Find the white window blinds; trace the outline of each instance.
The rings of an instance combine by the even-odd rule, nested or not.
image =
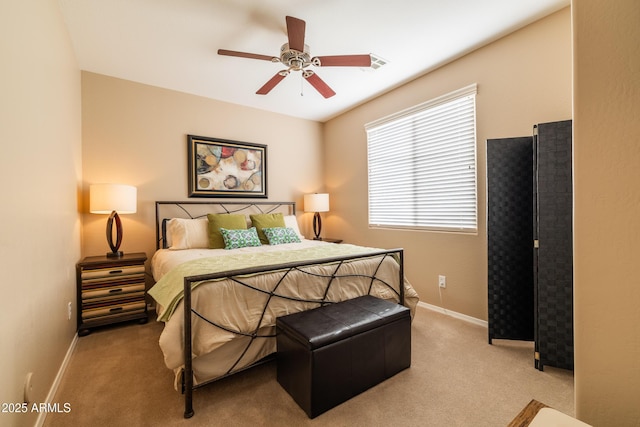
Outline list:
[[[448,231],[477,232],[475,97],[478,88],[475,84],[366,125],[368,147],[369,227],[422,229]]]

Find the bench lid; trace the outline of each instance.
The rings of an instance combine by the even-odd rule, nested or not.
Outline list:
[[[276,323],[280,333],[285,333],[311,350],[325,346],[405,317],[410,317],[410,311],[407,307],[371,296],[367,295],[310,310],[279,317]]]

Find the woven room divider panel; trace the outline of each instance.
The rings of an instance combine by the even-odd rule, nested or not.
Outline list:
[[[488,269],[488,336],[490,345],[493,339],[502,339],[534,341],[533,247],[533,141],[532,137],[516,138],[492,139],[487,141]]]
[[[539,242],[536,257],[536,275],[534,279],[536,319],[535,344],[537,357],[536,366],[541,370],[546,365],[572,370],[574,365],[573,316],[572,197],[572,121],[565,121],[539,124],[534,139],[537,155],[537,216],[535,237]]]

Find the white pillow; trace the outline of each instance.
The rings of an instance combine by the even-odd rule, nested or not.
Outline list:
[[[294,215],[284,215],[284,217],[285,227],[292,228],[301,240],[305,239],[303,235],[301,233],[298,226],[297,217]]]
[[[168,241],[172,243],[169,249],[175,250],[197,248],[209,248],[208,223],[208,217],[191,219],[174,218],[168,221],[167,226]]]

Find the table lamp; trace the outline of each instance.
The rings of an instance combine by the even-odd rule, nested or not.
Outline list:
[[[320,212],[329,212],[329,195],[325,193],[315,193],[313,194],[308,194],[304,196],[304,208],[305,212],[314,212],[313,227],[315,237],[314,240],[323,240],[320,236],[321,230],[321,221]]]
[[[137,195],[137,190],[134,186],[118,184],[92,184],[90,187],[90,213],[99,214],[110,214],[109,218],[107,222],[106,233],[107,241],[111,250],[106,256],[112,258],[122,257],[125,254],[119,250],[122,240],[123,231],[119,214],[127,214],[136,213]],[[116,243],[113,242],[113,224],[114,220],[116,224]]]

